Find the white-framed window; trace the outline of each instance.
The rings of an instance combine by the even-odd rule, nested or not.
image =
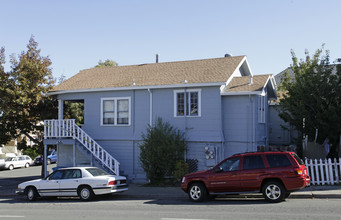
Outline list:
[[[266,96],[264,96],[260,95],[258,98],[258,122],[260,123],[264,123],[266,122],[265,117],[265,112],[266,102],[267,104],[266,100]]]
[[[201,115],[201,90],[199,89],[189,89],[187,90],[174,90],[174,117],[200,117]]]
[[[131,122],[131,101],[130,97],[117,97],[113,98],[101,98],[101,125],[104,126],[129,126]]]

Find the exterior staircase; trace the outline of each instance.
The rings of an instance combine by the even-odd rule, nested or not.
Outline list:
[[[120,175],[119,167],[120,163],[110,154],[93,139],[83,130],[75,123],[75,119],[69,119],[65,120],[44,120],[44,129],[45,139],[60,138],[71,138],[77,141],[76,145],[79,147],[80,144],[84,150],[89,153],[96,163],[102,166],[106,170],[115,175]]]

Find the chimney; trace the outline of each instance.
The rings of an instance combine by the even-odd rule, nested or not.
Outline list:
[[[159,54],[156,54],[156,63],[159,63]]]

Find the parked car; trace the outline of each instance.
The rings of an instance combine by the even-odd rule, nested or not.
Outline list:
[[[191,200],[195,202],[200,202],[205,200],[210,196],[229,194],[239,194],[242,192],[261,192],[266,200],[270,202],[280,202],[289,196],[292,192],[310,185],[310,178],[307,173],[307,169],[302,160],[293,152],[255,152],[253,153],[244,153],[234,155],[224,160],[210,170],[193,173],[187,175],[183,178],[181,186],[182,190],[186,192]]]
[[[44,179],[39,179],[21,183],[18,186],[17,194],[26,195],[28,200],[33,201],[37,199],[37,197],[45,197],[52,196],[56,197],[73,196],[79,196],[82,201],[91,200],[96,195],[111,194],[128,190],[126,178],[127,177],[111,175],[100,169],[95,167],[72,167],[68,168],[61,168],[56,170]]]
[[[3,169],[5,165],[5,159],[0,159],[0,169]]]
[[[28,168],[33,162],[31,158],[27,155],[24,155],[20,156],[10,157],[6,158],[4,168],[6,169],[13,170],[14,168],[23,167]]]
[[[56,163],[57,161],[57,151],[55,150],[50,150],[49,152],[48,150],[47,159],[47,164]],[[39,165],[43,164],[43,156],[41,155],[39,156],[34,159],[34,163],[35,165]]]

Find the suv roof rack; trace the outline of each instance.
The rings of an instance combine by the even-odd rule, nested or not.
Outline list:
[[[248,154],[257,153],[268,153],[283,152],[291,152],[293,151],[279,150],[273,151],[265,150],[263,151],[257,151],[243,152],[234,154],[231,156],[240,155]]]

